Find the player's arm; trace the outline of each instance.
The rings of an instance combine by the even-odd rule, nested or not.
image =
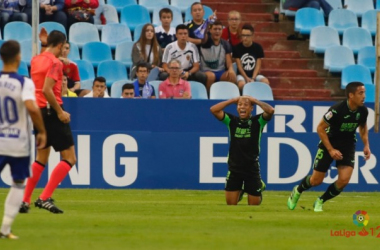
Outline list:
[[[211,113],[219,120],[222,120],[224,117],[224,113],[223,109],[232,104],[236,104],[239,100],[240,97],[236,97],[225,101],[220,102],[214,105],[210,108]]]
[[[44,148],[46,144],[46,132],[42,117],[41,112],[39,108],[34,100],[26,100],[24,103],[28,111],[34,125],[38,132],[36,139],[37,148],[40,149]]]
[[[271,120],[272,117],[275,111],[275,109],[270,105],[264,102],[257,100],[257,99],[250,96],[245,96],[243,97],[249,98],[252,104],[256,104],[257,105],[262,109],[264,113],[263,114],[263,118],[268,121]]]
[[[368,128],[366,123],[364,124],[359,125],[359,133],[364,145],[364,149],[363,150],[365,158],[367,161],[370,157],[371,153],[369,145],[368,134]]]
[[[322,119],[318,125],[317,128],[317,132],[323,144],[326,148],[330,155],[334,160],[339,160],[343,159],[343,156],[341,152],[333,147],[331,144],[327,134],[326,129],[330,126],[322,117]]]
[[[69,113],[65,112],[58,103],[55,97],[53,90],[53,88],[56,83],[56,82],[53,78],[49,77],[46,77],[45,80],[43,88],[43,93],[46,99],[50,105],[57,113],[58,117],[62,122],[66,123],[70,122],[70,117]]]

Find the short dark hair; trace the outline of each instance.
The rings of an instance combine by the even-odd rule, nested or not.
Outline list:
[[[241,30],[245,29],[246,30],[250,30],[252,33],[253,35],[254,31],[254,27],[249,23],[245,23],[242,27]]]
[[[4,64],[8,64],[13,63],[16,61],[16,57],[20,52],[20,45],[17,41],[13,40],[9,40],[5,42],[4,42],[0,49],[1,60],[2,59],[4,63]]]
[[[210,23],[210,28],[212,28],[214,26],[222,26],[223,28],[223,25],[221,21],[219,20],[215,20],[215,22],[211,24]]]
[[[62,43],[65,43],[66,41],[66,35],[60,31],[56,30],[54,30],[50,32],[47,39],[47,46],[51,46],[54,47]]]
[[[177,34],[178,30],[184,30],[182,29],[188,30],[188,27],[184,24],[180,24],[176,26],[176,32]]]
[[[198,5],[198,4],[202,6],[203,9],[203,4],[200,2],[194,2],[191,6],[190,10],[192,11],[193,7],[193,6]]]
[[[171,9],[167,8],[162,8],[159,12],[159,17],[161,18],[163,13],[167,13],[171,14],[172,19],[173,17],[173,13]]]
[[[148,73],[150,70],[150,65],[148,63],[144,62],[141,62],[137,64],[136,68],[136,72],[138,72],[140,68],[147,68]]]
[[[126,89],[133,89],[134,91],[134,85],[131,83],[127,83],[123,85],[122,88],[122,92]]]
[[[99,76],[94,79],[93,84],[93,86],[96,81],[104,83],[106,83],[106,79],[104,77],[100,76]]]
[[[346,97],[349,98],[349,95],[350,93],[355,94],[356,91],[358,87],[364,86],[364,84],[360,82],[350,82],[346,87]]]

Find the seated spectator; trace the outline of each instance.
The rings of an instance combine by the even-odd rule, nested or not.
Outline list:
[[[39,18],[39,22],[41,23],[50,21],[59,23],[63,25],[68,33],[67,24],[67,16],[65,12],[64,11],[64,0],[39,0],[40,5]],[[31,24],[32,16],[32,0],[26,0],[26,5],[23,11],[23,12],[27,14],[28,18],[28,23]]]
[[[168,63],[169,73],[169,77],[159,85],[159,98],[162,99],[190,99],[191,97],[191,90],[189,82],[186,81],[180,78],[180,77],[182,70],[181,63],[179,60],[173,59]]]
[[[181,75],[181,79],[188,80],[197,81],[203,83],[206,87],[207,79],[206,74],[200,71],[199,60],[199,53],[197,47],[192,43],[188,41],[188,30],[187,25],[181,24],[176,27],[176,35],[178,40],[174,42],[169,44],[165,49],[163,57],[163,67],[164,71],[160,73],[159,78],[161,80],[165,80],[168,76],[170,70],[167,63],[173,59],[176,59],[180,61],[183,69],[184,70]]]
[[[99,76],[94,79],[93,84],[92,91],[85,95],[84,97],[105,98],[109,98],[110,97],[108,94],[106,84],[106,79],[103,77]]]
[[[142,29],[141,35],[138,41],[133,45],[132,50],[132,60],[133,64],[131,72],[131,79],[135,79],[136,65],[142,62],[148,63],[151,69],[155,68],[159,71],[163,70],[161,67],[162,50],[159,44],[155,35],[154,26],[151,24],[145,24]],[[158,72],[157,73],[158,76]]]
[[[185,24],[188,28],[189,32],[189,36],[188,40],[198,46],[202,43],[202,39],[199,39],[194,33],[194,31],[202,25],[205,21],[203,18],[204,14],[205,14],[204,9],[202,3],[198,2],[194,2],[191,6],[191,14],[193,19],[190,21],[185,22]]]
[[[209,91],[211,86],[214,82],[221,81],[228,81],[236,84],[236,75],[233,66],[231,53],[232,53],[231,47],[229,43],[221,38],[221,35],[223,26],[221,22],[217,20],[212,24],[210,26],[210,34],[206,36],[202,43],[200,47],[200,52],[201,70],[206,73],[207,77],[207,90]]]
[[[242,42],[235,46],[233,50],[233,56],[236,60],[238,70],[239,74],[237,77],[237,81],[239,89],[242,90],[245,84],[251,82],[257,81],[269,84],[269,80],[264,76],[259,74],[261,68],[262,58],[264,58],[264,54],[262,46],[260,44],[253,42],[254,27],[248,23],[243,25],[241,32]]]
[[[228,26],[223,29],[222,32],[222,39],[223,39],[229,42],[232,47],[232,48],[241,42],[240,38],[239,29],[240,24],[241,20],[241,16],[239,12],[237,11],[230,11],[228,15]]]
[[[68,79],[66,75],[64,73],[62,80],[62,96],[65,97],[77,97],[77,94],[76,93],[71,91],[68,87]]]
[[[127,83],[122,86],[122,94],[121,98],[129,99],[133,99],[135,96],[135,89],[134,85],[130,83]]]
[[[67,28],[70,29],[71,25],[77,22],[88,22],[94,24],[94,20],[95,10],[99,5],[99,1],[97,0],[65,0],[65,9],[67,14],[68,22]]]
[[[141,62],[143,63],[139,63],[136,67],[136,70],[137,80],[133,82],[134,88],[135,97],[141,97],[147,99],[154,99],[156,98],[155,94],[155,90],[153,86],[149,84],[147,80],[149,72],[150,72],[149,67],[147,63]]]
[[[176,31],[174,27],[171,27],[171,23],[173,19],[173,13],[171,9],[167,8],[162,8],[159,13],[161,24],[160,26],[156,27],[155,28],[155,32],[157,40],[162,50],[164,50],[168,44],[173,42],[177,40],[175,35]]]
[[[26,0],[7,0],[5,1],[0,1],[0,24],[1,30],[4,30],[4,26],[9,22],[16,21],[20,21],[27,22],[27,15],[24,13],[20,13],[20,6],[25,6],[26,4]]]
[[[328,17],[333,8],[332,7],[326,0],[285,0],[284,5],[283,3],[283,8],[295,11],[301,8],[308,7],[318,9],[322,8],[326,17]]]

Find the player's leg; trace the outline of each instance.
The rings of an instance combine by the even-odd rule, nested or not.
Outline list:
[[[260,205],[262,201],[262,194],[263,188],[261,178],[257,178],[253,177],[254,178],[250,178],[245,181],[245,187],[244,191],[248,194],[248,205]]]
[[[242,191],[243,179],[237,174],[233,172],[229,171],[228,171],[226,179],[225,188],[225,196],[227,205],[237,205],[239,200],[239,196]]]

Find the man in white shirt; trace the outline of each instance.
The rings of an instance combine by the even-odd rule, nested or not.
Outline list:
[[[106,79],[103,77],[99,76],[94,79],[93,84],[92,91],[85,95],[84,97],[105,98],[110,98],[110,97],[107,90],[106,83]]]

